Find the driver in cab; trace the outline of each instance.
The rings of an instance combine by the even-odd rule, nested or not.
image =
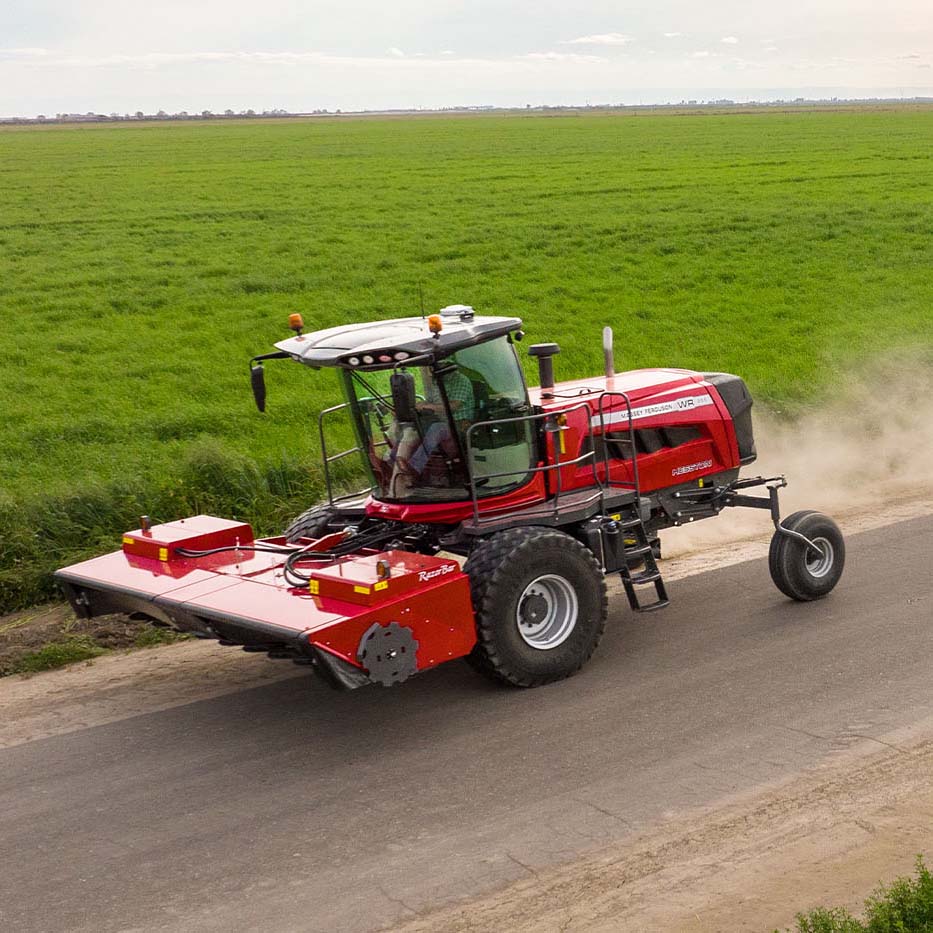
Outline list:
[[[420,438],[413,430],[401,439],[396,454],[396,465],[401,473],[413,479],[421,476],[432,454],[439,450],[451,457],[456,453],[445,406],[434,374],[427,367],[422,370],[425,398],[417,402],[417,410],[424,422],[430,421]],[[475,418],[476,406],[472,381],[461,371],[456,367],[442,375],[452,416],[459,430],[464,431]]]

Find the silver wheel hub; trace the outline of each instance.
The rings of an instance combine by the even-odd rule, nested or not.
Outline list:
[[[816,537],[811,540],[820,553],[816,553],[813,549],[808,547],[806,551],[806,567],[809,574],[815,578],[821,578],[827,575],[833,567],[835,558],[833,544],[825,537]]]
[[[516,614],[516,623],[522,639],[533,648],[547,650],[562,644],[570,635],[575,627],[578,614],[578,600],[575,590],[566,579],[556,574],[546,574],[538,577],[526,586],[519,599]]]

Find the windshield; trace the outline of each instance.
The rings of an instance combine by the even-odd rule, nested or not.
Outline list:
[[[519,417],[529,413],[526,389],[515,353],[505,337],[462,350],[432,366],[413,366],[405,369],[414,379],[415,407],[410,419],[402,422],[395,411],[390,383],[391,371],[345,372],[345,384],[361,448],[378,498],[423,502],[469,499],[469,462],[479,496],[503,493],[525,482],[533,460],[532,427],[526,421],[493,426],[483,424],[494,419]]]

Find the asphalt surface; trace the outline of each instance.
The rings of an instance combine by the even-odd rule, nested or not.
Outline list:
[[[532,692],[497,689],[457,662],[389,690],[372,688],[342,694],[304,677],[0,750],[0,928],[13,931],[210,930],[367,930],[503,884],[627,836],[662,818],[792,774],[862,741],[930,716],[933,702],[933,516],[850,537],[847,570],[835,594],[815,604],[794,604],[777,593],[761,560],[677,581],[670,586],[673,604],[663,612],[633,617],[618,596],[611,607],[611,626],[595,658],[580,676]]]

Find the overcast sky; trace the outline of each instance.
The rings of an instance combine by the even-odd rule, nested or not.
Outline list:
[[[796,96],[905,96],[933,94],[933,0],[704,0],[638,0],[631,2],[524,0],[505,4],[484,0],[304,0],[0,0],[0,116],[96,111],[109,112],[246,109],[377,109],[491,104],[498,105],[659,102],[727,96],[738,99]]]

